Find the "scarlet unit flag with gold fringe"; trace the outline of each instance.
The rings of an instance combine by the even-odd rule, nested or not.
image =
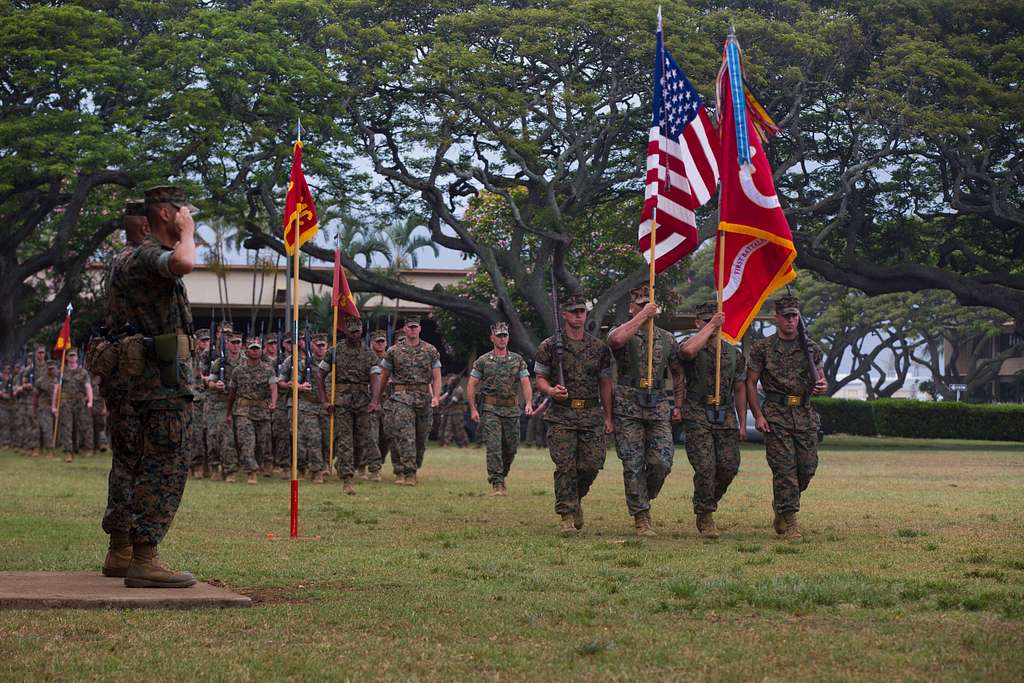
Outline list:
[[[303,244],[314,237],[318,231],[318,219],[312,197],[302,169],[302,141],[297,139],[293,148],[293,160],[284,213],[284,244],[288,255],[294,255]]]
[[[744,85],[740,48],[735,38],[731,34],[726,43],[718,84],[720,200],[720,220],[715,260],[716,285],[721,288],[725,319],[722,336],[734,344],[739,341],[769,295],[793,279],[796,273],[792,266],[797,254],[789,225],[780,205],[774,185],[771,168],[761,143],[778,129]],[[719,262],[720,254],[724,254],[724,264]],[[725,282],[718,282],[720,272]]]
[[[360,318],[360,314],[357,308],[343,267],[340,260],[340,250],[335,248],[335,264],[332,295],[332,306],[336,307],[340,307],[340,312],[348,316],[356,318]]]
[[[70,323],[72,308],[71,304],[68,304],[65,318],[57,340],[54,347],[54,353],[64,352],[71,347],[70,328]]]

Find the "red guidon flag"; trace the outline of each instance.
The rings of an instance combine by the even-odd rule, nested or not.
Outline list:
[[[66,315],[57,340],[54,347],[54,353],[62,353],[71,347],[70,329],[70,321],[72,309],[72,305],[68,303]]]
[[[740,340],[770,294],[793,279],[796,274],[792,266],[796,253],[790,228],[780,205],[773,182],[772,171],[761,142],[761,136],[772,131],[774,124],[759,106],[753,106],[744,85],[740,49],[733,35],[726,42],[723,65],[718,78],[718,103],[720,142],[718,158],[720,166],[720,221],[715,256],[715,281],[723,290],[724,321],[722,336],[734,344]],[[720,267],[724,239],[724,283],[718,283]]]
[[[315,236],[318,230],[318,221],[315,207],[302,168],[302,141],[295,141],[293,149],[293,160],[284,213],[284,243],[287,254],[294,255],[302,244]]]
[[[332,306],[337,307],[341,306],[341,313],[348,316],[356,318],[360,318],[360,314],[356,306],[347,278],[345,271],[340,260],[340,250],[336,248],[335,253],[334,274],[332,296]]]
[[[638,233],[638,248],[650,263],[652,222],[656,222],[655,241],[655,272],[659,273],[694,250],[698,244],[695,210],[709,201],[716,191],[718,183],[718,165],[715,157],[718,144],[718,137],[701,97],[664,45],[660,9],[656,39],[652,122],[647,150],[646,193]]]

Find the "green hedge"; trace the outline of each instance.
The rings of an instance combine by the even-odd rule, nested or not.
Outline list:
[[[884,399],[871,402],[880,435],[916,438],[953,438],[1010,441],[1024,441],[1024,405],[1014,404],[971,404],[955,402],[930,402],[894,399]]]
[[[814,397],[811,403],[821,417],[821,429],[826,434],[840,433],[871,436],[877,435],[914,438],[946,438],[1005,441],[1024,441],[1024,404],[973,404],[953,402],[935,402],[898,399],[884,399],[869,401]]]
[[[860,400],[839,399],[824,397],[814,397],[811,404],[821,417],[821,428],[824,434],[842,433],[856,435],[875,436],[879,434],[871,402]]]

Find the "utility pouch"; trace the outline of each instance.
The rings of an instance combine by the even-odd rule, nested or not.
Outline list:
[[[658,392],[648,391],[638,391],[636,395],[638,404],[643,408],[656,408],[657,406],[660,395]]]
[[[725,423],[727,413],[726,412],[726,408],[722,407],[718,407],[714,408],[705,408],[706,419],[712,424],[717,425],[721,425]]]
[[[158,368],[162,386],[169,388],[179,386],[179,381],[177,364],[179,357],[179,334],[164,334],[153,337],[153,351]]]
[[[145,346],[143,336],[137,334],[124,337],[118,343],[119,352],[118,357],[120,370],[126,377],[135,378],[142,376],[145,369]]]
[[[103,337],[93,337],[90,341],[86,350],[86,361],[90,370],[102,379],[104,383],[110,382],[118,370],[119,358],[119,352],[118,345]]]

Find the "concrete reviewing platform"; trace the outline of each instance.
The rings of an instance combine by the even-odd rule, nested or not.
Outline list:
[[[180,609],[248,607],[252,604],[251,598],[209,584],[200,582],[189,588],[177,589],[126,588],[121,578],[108,578],[97,572],[0,572],[0,609],[108,609],[137,608]]]

